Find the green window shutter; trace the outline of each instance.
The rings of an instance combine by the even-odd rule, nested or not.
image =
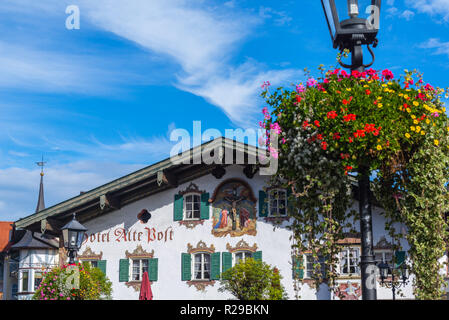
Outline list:
[[[158,279],[158,258],[150,258],[152,259],[148,259],[148,272],[149,280],[152,281],[157,281]]]
[[[201,202],[200,213],[200,217],[202,220],[206,220],[209,219],[209,193],[202,193],[201,196]]]
[[[395,251],[395,267],[398,268],[405,262],[406,254],[406,252],[404,251]]]
[[[302,255],[301,255],[299,256],[293,256],[293,279],[303,279],[304,277],[303,257]]]
[[[191,255],[187,253],[182,253],[181,266],[182,264],[182,281],[187,281],[191,280]]]
[[[129,260],[127,259],[120,259],[119,264],[119,282],[128,282],[129,280]]]
[[[174,197],[174,221],[182,221],[183,219],[183,196],[178,194],[175,194]]]
[[[262,251],[258,251],[254,253],[253,256],[254,260],[258,261],[262,261]]]
[[[220,254],[218,251],[217,253],[213,253],[211,256],[211,280],[219,280],[220,278]]]
[[[259,217],[267,217],[268,215],[268,203],[266,202],[267,194],[262,190],[260,190],[259,193]]]
[[[222,255],[222,272],[224,272],[231,268],[232,266],[232,254],[228,252],[223,252]]]
[[[97,268],[99,268],[106,276],[106,260],[99,260],[97,263]]]

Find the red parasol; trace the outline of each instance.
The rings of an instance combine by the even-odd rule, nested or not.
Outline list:
[[[152,289],[151,291],[151,286],[147,272],[144,272],[142,279],[141,287],[139,296],[139,300],[152,300],[153,298]]]

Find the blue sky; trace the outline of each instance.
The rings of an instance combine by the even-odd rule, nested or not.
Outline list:
[[[35,164],[43,153],[47,163],[45,179],[46,206],[52,205],[169,156],[171,145],[169,134],[174,128],[184,128],[191,132],[193,121],[202,121],[202,129],[216,128],[224,133],[224,129],[257,127],[263,102],[259,96],[261,84],[268,79],[274,86],[304,81],[303,68],[315,69],[321,63],[327,66],[335,65],[336,52],[332,47],[320,0],[238,0],[226,1],[204,0],[1,0],[0,8],[0,220],[15,220],[32,213],[36,205],[40,169]],[[389,68],[398,76],[405,69],[419,69],[427,82],[440,87],[448,87],[449,55],[449,0],[383,0],[375,69]],[[67,5],[77,5],[80,10],[80,30],[68,30],[65,26]]]

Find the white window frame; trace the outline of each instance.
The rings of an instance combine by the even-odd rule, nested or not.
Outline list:
[[[268,217],[283,217],[287,216],[287,200],[288,202],[287,195],[287,191],[286,189],[278,188],[273,188],[268,190]],[[280,192],[284,193],[284,200],[283,198],[284,206],[284,214],[279,213],[280,203],[281,201],[282,203],[282,199],[280,199],[279,194]],[[277,204],[275,213],[272,213],[272,200],[276,201]],[[278,196],[277,198],[273,199],[272,195],[272,192],[277,192]]]
[[[234,266],[240,261],[246,262],[244,261],[248,258],[253,258],[254,254],[253,252],[246,250],[240,250],[233,253],[233,266]],[[243,256],[243,258],[239,259],[236,256],[240,254],[244,255]]]
[[[44,271],[38,270],[34,270],[33,275],[33,282],[32,280],[33,287],[33,291],[34,291],[38,288],[44,277]],[[36,287],[36,273],[40,273],[41,275],[41,282]]]
[[[377,253],[382,255],[382,261],[380,262],[387,263],[391,267],[394,255],[394,254],[393,250],[387,249],[375,249],[373,250],[375,257]],[[386,254],[390,254],[391,255],[391,259],[388,261],[386,261],[385,256]],[[390,267],[388,270],[388,276],[391,276],[392,274]],[[378,263],[380,263],[379,261]]]
[[[313,262],[311,262],[312,264],[311,270],[309,270],[308,265],[308,257],[313,257],[312,253],[306,253],[303,255],[304,267],[304,278],[307,279],[312,279],[312,277],[308,275],[309,271],[312,275],[313,273]],[[325,263],[324,256],[320,255],[319,254],[318,258],[321,265],[321,271],[325,273]],[[326,274],[321,275],[324,277],[325,275]]]
[[[210,281],[211,279],[211,271],[212,265],[211,261],[212,257],[211,253],[207,252],[198,252],[193,254],[192,265],[191,267],[192,273],[191,279],[194,281]],[[197,273],[195,268],[197,261],[196,263],[196,258],[197,256],[201,256],[200,267],[201,275],[200,279],[196,277],[196,273]],[[205,255],[209,256],[209,263],[208,261],[209,267],[209,277],[205,277],[205,273],[206,269],[205,267],[207,263],[206,262]]]
[[[19,273],[19,288],[18,293],[33,292],[31,291],[30,290],[30,285],[32,274],[31,269],[24,269],[26,270],[21,270]],[[27,290],[24,290],[23,286],[24,282],[24,276],[23,278],[24,273],[26,273],[28,274],[27,285]]]
[[[146,271],[148,272],[149,265],[148,264],[148,259],[142,258],[131,258],[130,261],[130,272],[129,277],[131,282],[138,282],[142,281],[142,278],[145,271],[144,270],[143,261],[147,261]],[[139,278],[138,280],[134,279],[134,274],[135,276],[134,269],[134,263],[135,261],[139,261]]]
[[[343,276],[360,276],[361,274],[360,261],[361,247],[357,246],[348,246],[341,250],[339,257],[339,261],[340,275]],[[350,271],[351,267],[355,267],[357,272],[352,273],[350,272],[344,273],[342,264],[343,254],[345,251],[348,252],[347,256],[344,258],[347,259],[348,265],[348,271]],[[358,251],[356,264],[351,264],[351,258],[350,253],[354,251]]]
[[[188,193],[184,195],[183,196],[183,220],[189,221],[193,221],[200,220],[201,218],[201,194],[195,193]],[[189,218],[187,216],[187,197],[190,197],[188,196],[193,196],[192,206],[193,217]],[[195,200],[194,200],[197,196],[198,198],[198,206],[199,204],[198,211],[198,217],[194,217],[194,212],[196,211],[194,208]]]

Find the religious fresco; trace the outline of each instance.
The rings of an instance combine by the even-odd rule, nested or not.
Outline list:
[[[361,291],[360,284],[348,281],[347,280],[347,284],[343,283],[338,286],[337,291],[337,296],[339,296],[340,300],[359,300],[362,294]]]
[[[242,180],[238,179],[230,179],[220,184],[215,191],[213,197],[210,201],[213,205],[212,215],[213,221],[212,234],[217,237],[223,237],[229,234],[233,237],[241,236],[246,234],[255,236],[257,234],[256,227],[256,200],[250,186]]]

